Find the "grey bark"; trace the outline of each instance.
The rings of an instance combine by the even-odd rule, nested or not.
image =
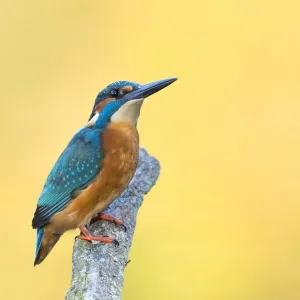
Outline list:
[[[72,281],[66,296],[66,300],[117,300],[121,299],[121,292],[124,280],[123,276],[125,267],[128,261],[128,256],[131,245],[136,223],[136,216],[141,205],[145,194],[147,194],[158,178],[160,170],[159,162],[153,157],[149,156],[145,149],[141,148],[139,152],[139,164],[133,179],[127,188],[120,197],[113,202],[104,212],[120,219],[127,229],[126,233],[123,228],[107,221],[99,221],[90,226],[89,230],[96,235],[103,235],[111,237],[115,239],[119,242],[119,247],[113,244],[93,243],[76,239],[73,250]]]

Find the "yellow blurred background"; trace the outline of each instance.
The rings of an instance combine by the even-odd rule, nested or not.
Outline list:
[[[235,1],[231,0],[141,1],[56,1],[2,1],[0,16],[1,48],[1,159],[1,238],[0,263],[1,299],[63,300],[71,277],[71,255],[75,231],[66,234],[41,266],[33,268],[35,233],[31,228],[31,219],[46,176],[71,137],[88,119],[96,94],[108,84],[117,80],[130,80],[144,83],[178,75],[179,81],[146,101],[139,122],[141,144],[162,163],[162,171],[158,183],[147,197],[140,211],[134,240],[130,255],[131,262],[126,269],[123,300],[151,299],[272,300],[300,299],[300,158],[300,100],[300,5],[298,1]]]

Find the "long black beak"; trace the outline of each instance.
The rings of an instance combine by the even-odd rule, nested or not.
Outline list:
[[[169,78],[167,79],[161,80],[151,83],[143,85],[142,85],[137,89],[125,95],[125,96],[121,98],[128,101],[131,100],[138,99],[142,99],[148,97],[153,94],[168,86],[178,79],[176,78]]]

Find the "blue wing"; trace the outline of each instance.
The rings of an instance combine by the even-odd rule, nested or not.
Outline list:
[[[67,205],[75,197],[78,192],[87,187],[90,183],[94,181],[100,170],[104,156],[104,154],[101,148],[100,133],[100,129],[90,128],[83,128],[75,135],[57,161],[50,173],[47,179],[44,187],[37,204],[37,208],[32,223],[33,228],[41,227],[48,223],[53,215],[63,210]]]

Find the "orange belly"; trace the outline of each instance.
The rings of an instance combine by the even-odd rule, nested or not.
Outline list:
[[[137,167],[138,159],[139,140],[138,133],[135,127],[128,123],[111,123],[103,133],[101,137],[102,145],[105,156],[103,161],[101,170],[95,181],[89,187],[84,190],[62,211],[53,216],[50,222],[47,226],[51,228],[52,232],[58,233],[62,233],[70,229],[74,229],[87,224],[92,217],[104,209],[123,192],[131,180]]]

